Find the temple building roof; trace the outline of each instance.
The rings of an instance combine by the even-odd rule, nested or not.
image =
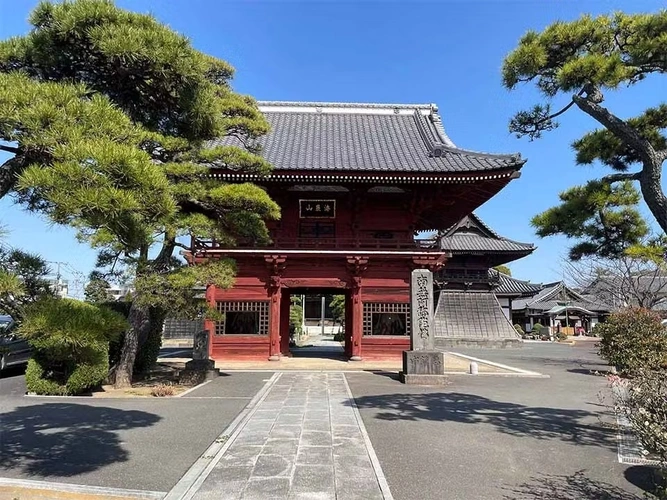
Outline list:
[[[549,311],[553,311],[567,302],[567,309],[577,309],[585,311],[607,312],[611,310],[610,306],[588,298],[574,291],[561,281],[542,285],[542,289],[532,297],[519,299],[512,302],[512,311],[526,310]]]
[[[489,269],[489,276],[491,280],[499,282],[497,286],[492,290],[496,296],[507,297],[517,296],[522,297],[532,297],[539,293],[543,287],[541,284],[531,283],[527,281],[522,281],[500,272],[494,269]]]
[[[445,133],[436,105],[328,103],[259,101],[258,105],[271,126],[271,131],[258,140],[263,155],[273,166],[275,171],[314,171],[359,172],[452,174],[489,173],[520,169],[525,162],[519,154],[489,154],[458,148]],[[242,142],[233,135],[209,142],[209,146],[224,145],[243,146]]]
[[[477,216],[473,213],[463,218],[457,223],[443,232],[439,239],[440,248],[454,254],[493,254],[500,253],[517,255],[512,260],[525,256],[533,252],[536,248],[533,244],[517,242],[499,235],[490,228]]]
[[[519,337],[511,323],[504,314],[497,299],[492,292],[478,291],[441,291],[434,315],[434,333],[437,343],[438,337],[492,341],[515,340]]]
[[[440,247],[453,253],[459,252],[463,253],[476,252],[504,252],[521,253],[527,255],[536,249],[533,244],[517,242],[501,236],[494,231],[483,222],[478,216],[473,213],[461,219],[458,223],[447,229],[440,238]]]

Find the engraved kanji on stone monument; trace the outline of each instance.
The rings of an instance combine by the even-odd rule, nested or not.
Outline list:
[[[434,305],[433,292],[433,279],[431,271],[423,269],[419,269],[412,272],[411,281],[411,312],[412,320],[411,343],[411,350],[432,350],[434,346],[433,323],[433,309]]]

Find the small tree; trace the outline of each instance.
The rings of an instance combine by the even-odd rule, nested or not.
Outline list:
[[[611,259],[594,256],[587,257],[577,262],[567,261],[563,264],[569,280],[575,288],[583,290],[586,294],[595,296],[597,300],[614,308],[621,308],[630,306],[651,309],[667,301],[667,266],[662,255],[663,247],[661,243],[655,245],[654,249],[660,253],[654,257],[645,252],[651,248],[650,244],[645,246],[639,252],[639,247],[629,247],[625,254]]]
[[[330,305],[332,314],[334,320],[340,323],[344,323],[345,319],[345,306],[346,300],[345,295],[334,295]]]
[[[41,298],[54,296],[54,292],[46,278],[50,271],[45,261],[36,255],[17,250],[4,249],[0,247],[0,314],[6,314],[11,316],[19,322],[23,316],[25,307]]]
[[[630,374],[642,370],[658,370],[667,367],[667,330],[661,323],[660,315],[647,309],[635,308],[628,308],[621,311],[611,314],[605,322],[596,325],[595,332],[601,339],[599,344],[600,356],[621,372]]]
[[[497,265],[499,266],[495,266],[494,269],[503,274],[508,275],[506,276],[511,276],[511,271],[509,267],[504,265]]]
[[[290,298],[291,303],[289,316],[290,320],[290,327],[293,331],[297,333],[301,333],[303,326],[303,306],[301,296],[296,295],[292,295]]]
[[[612,377],[612,387],[616,396],[615,411],[626,418],[635,434],[643,446],[659,464],[658,474],[655,480],[653,495],[661,499],[667,499],[667,370],[654,371],[648,370],[642,370],[635,373],[631,379],[625,379],[618,377]]]
[[[97,305],[105,303],[111,299],[111,295],[109,291],[110,285],[107,280],[97,275],[93,275],[87,285],[86,285],[84,293],[86,302]]]
[[[107,309],[71,299],[60,299],[52,298],[38,301],[26,308],[26,314],[18,329],[19,334],[28,340],[34,351],[26,373],[26,382],[29,391],[41,394],[77,394],[100,385],[108,375],[108,354],[109,342],[127,328],[127,323],[122,316]]]

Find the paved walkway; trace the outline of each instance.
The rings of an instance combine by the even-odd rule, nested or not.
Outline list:
[[[386,482],[371,446],[343,374],[339,373],[281,373],[266,395],[257,405],[233,441],[212,469],[193,498],[200,500],[247,499],[370,500],[391,498]]]

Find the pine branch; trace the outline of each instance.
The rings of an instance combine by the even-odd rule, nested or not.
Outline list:
[[[560,110],[559,111],[541,119],[535,122],[536,126],[553,119],[563,114],[568,110],[575,104],[575,100],[572,100],[565,106]]]
[[[612,174],[605,176],[600,179],[601,181],[609,184],[622,181],[629,180],[633,180],[637,181],[641,179],[641,172],[634,172],[632,173],[622,173]]]
[[[16,154],[20,154],[21,152],[22,151],[18,148],[13,147],[4,145],[0,145],[0,150]]]
[[[628,123],[621,119],[599,104],[599,93],[599,89],[589,88],[588,97],[583,97],[579,94],[573,96],[573,100],[580,109],[600,123],[606,128],[637,151],[642,156],[656,155],[656,153],[650,142],[645,139],[632,127]]]

